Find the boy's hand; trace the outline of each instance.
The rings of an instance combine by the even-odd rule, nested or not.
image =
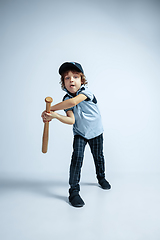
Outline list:
[[[54,118],[56,118],[56,113],[52,111],[49,113],[48,113],[45,111],[44,111],[41,116],[43,120],[44,124],[45,122],[49,122]]]
[[[45,116],[46,111],[47,110],[43,111],[41,115],[43,122],[47,122],[46,119],[46,114]]]

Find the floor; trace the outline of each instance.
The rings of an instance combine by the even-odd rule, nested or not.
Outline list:
[[[130,174],[120,173],[109,173],[109,180],[112,185],[112,190],[104,190],[99,187],[95,179],[91,177],[82,178],[81,185],[81,195],[86,205],[82,208],[75,208],[69,205],[68,200],[68,178],[67,173],[61,174],[31,174],[29,175],[1,173],[0,182],[0,240],[59,240],[63,239],[78,240],[107,240],[160,240],[160,229],[159,225],[160,221],[160,176],[157,174],[146,174],[134,173]]]

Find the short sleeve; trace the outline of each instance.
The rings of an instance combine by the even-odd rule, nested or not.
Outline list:
[[[85,89],[82,88],[82,91],[78,94],[83,94],[88,98],[86,99],[87,101],[91,100],[92,101],[94,97],[93,93],[88,90],[87,88]]]

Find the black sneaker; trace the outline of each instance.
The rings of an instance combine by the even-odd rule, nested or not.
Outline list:
[[[108,181],[104,178],[103,178],[99,180],[98,181],[100,185],[103,189],[111,189],[111,186]]]
[[[74,207],[83,207],[85,204],[81,197],[80,196],[78,192],[72,192],[70,196],[69,195],[69,200],[70,204]]]

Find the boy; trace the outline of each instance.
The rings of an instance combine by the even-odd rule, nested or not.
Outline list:
[[[81,207],[85,204],[83,200],[79,195],[80,187],[79,185],[81,169],[83,161],[85,147],[87,143],[89,144],[94,160],[98,182],[103,189],[109,189],[112,187],[109,183],[105,178],[105,172],[103,150],[103,128],[101,120],[101,116],[97,105],[97,101],[94,95],[90,92],[86,86],[87,83],[82,66],[78,63],[74,62],[66,62],[61,65],[59,69],[59,73],[61,76],[61,88],[68,93],[64,96],[63,101],[51,107],[51,113],[46,113],[45,110],[42,114],[43,122],[50,121],[55,118],[64,123],[73,125],[73,129],[74,137],[72,159],[71,158],[70,171],[69,182],[70,186],[69,193],[69,201],[73,207]],[[65,110],[67,116],[63,116],[55,112],[55,111],[59,110]]]

